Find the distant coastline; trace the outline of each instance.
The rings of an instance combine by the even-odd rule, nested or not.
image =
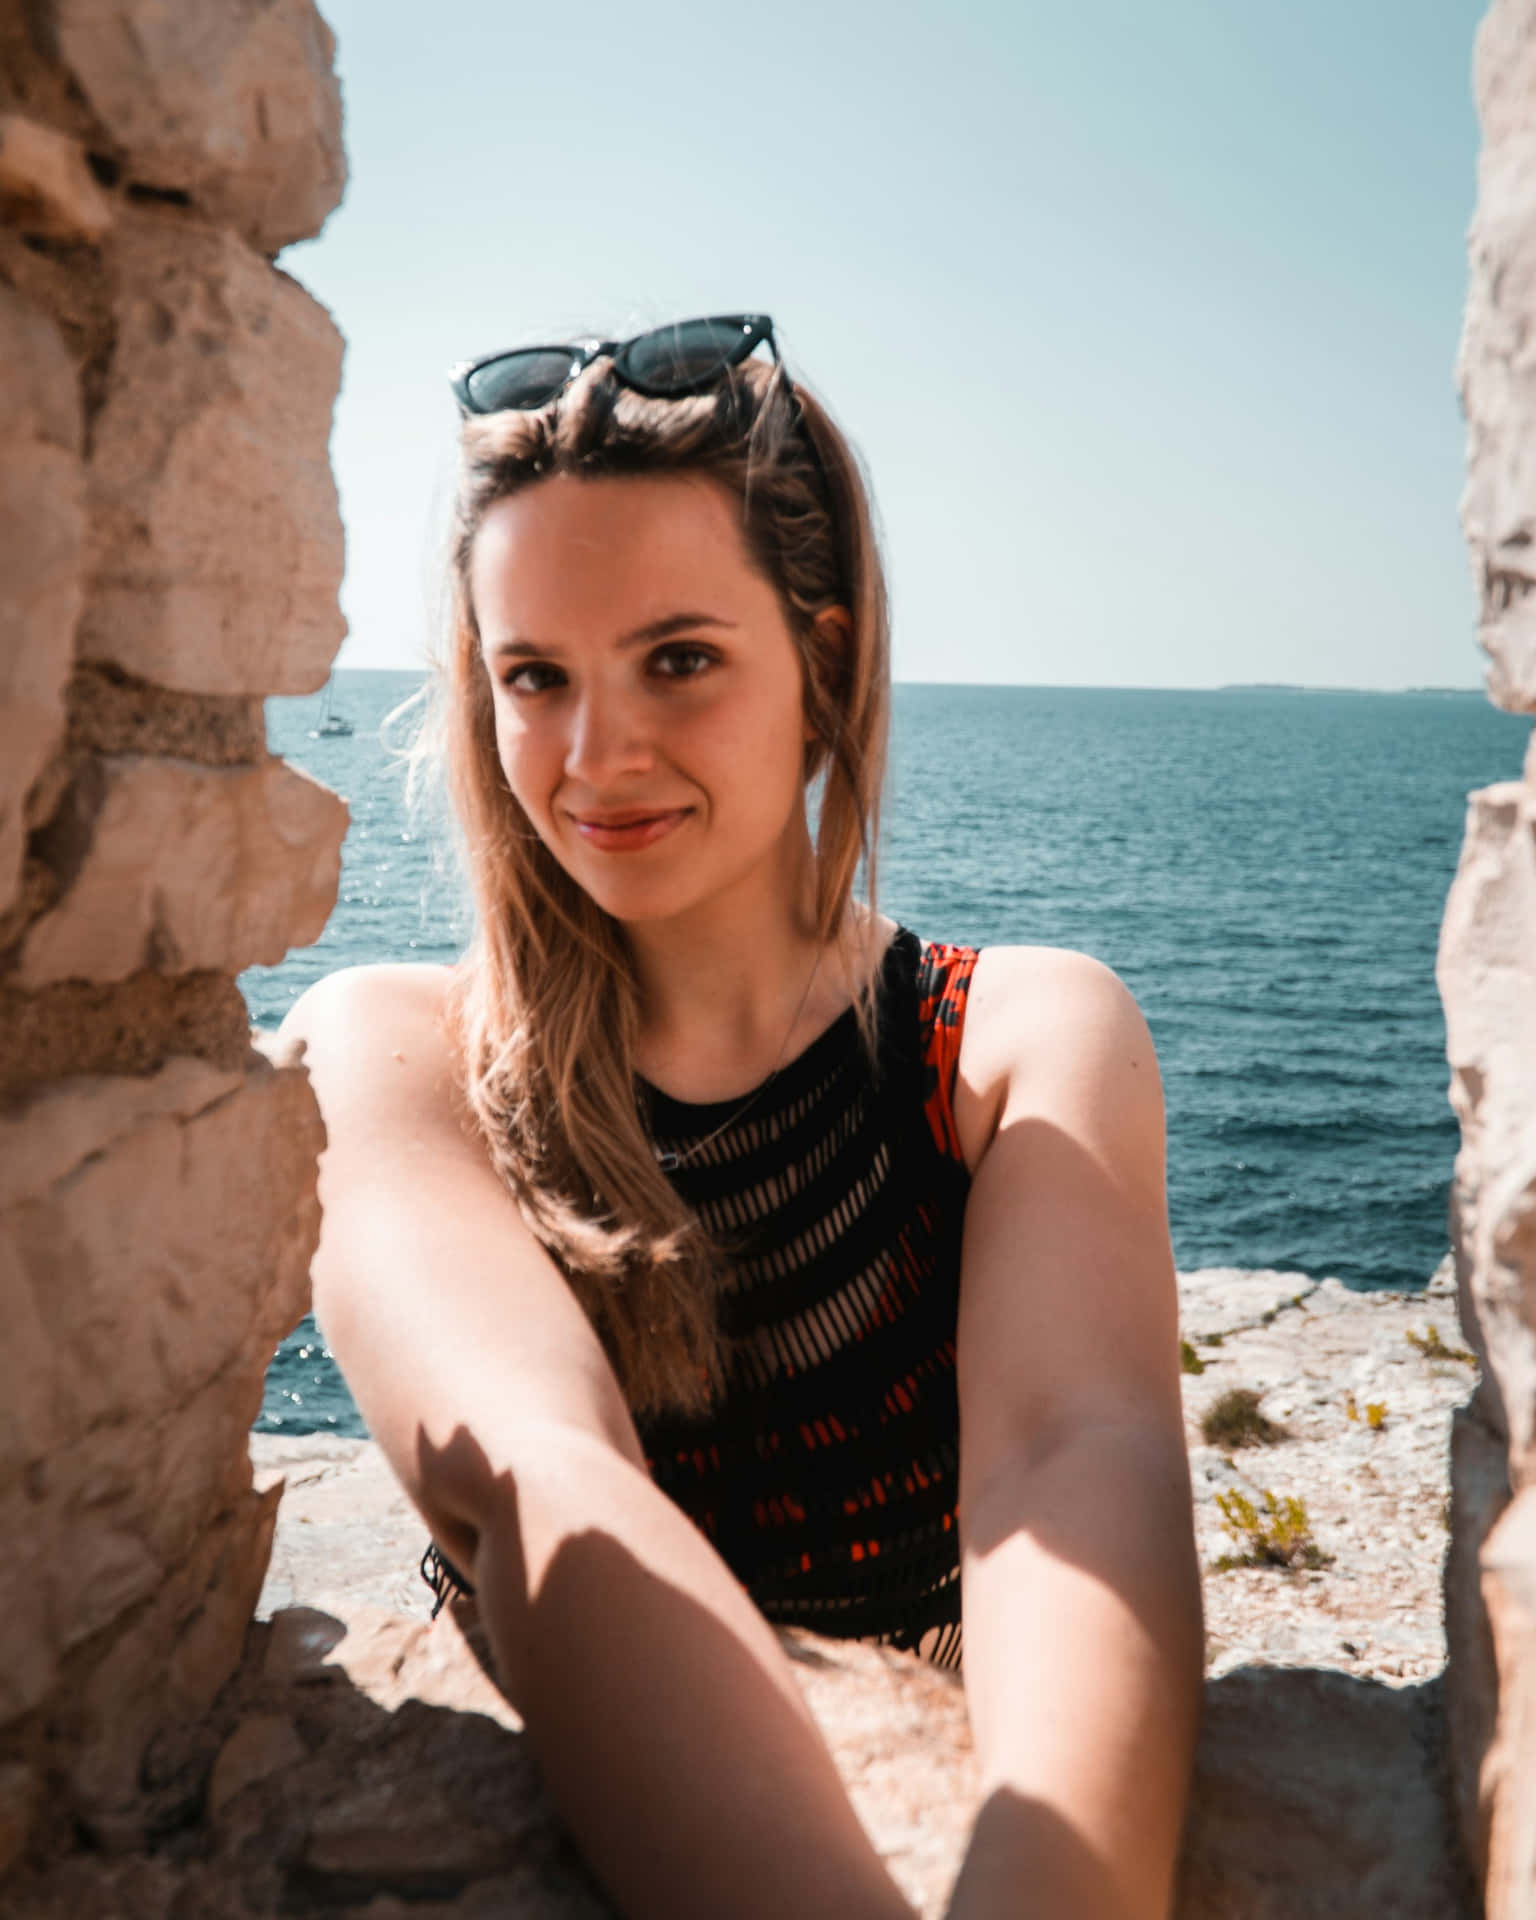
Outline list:
[[[1218,692],[1249,691],[1295,694],[1325,693],[1394,694],[1485,697],[1481,687],[1464,687],[1440,685],[1415,685],[1397,689],[1268,682],[1239,682],[1222,684],[1213,690]]]

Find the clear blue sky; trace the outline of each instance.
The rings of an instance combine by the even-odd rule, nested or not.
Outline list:
[[[887,538],[901,679],[1165,686],[1276,679],[1334,685],[1478,684],[1474,593],[1457,523],[1464,434],[1453,379],[1478,144],[1469,63],[1482,0],[961,0],[789,0],[724,7],[660,0],[545,10],[480,0],[320,0],[338,38],[353,181],[321,237],[281,258],[333,311],[350,344],[332,445],[348,538],[346,666],[410,666],[420,661],[451,474],[455,415],[442,375],[451,360],[524,340],[636,328],[700,312],[768,310],[792,367],[822,393],[867,456]]]

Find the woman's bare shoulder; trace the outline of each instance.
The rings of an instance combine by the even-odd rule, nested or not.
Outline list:
[[[423,963],[386,963],[343,968],[324,977],[305,990],[284,1019],[279,1038],[285,1042],[301,1039],[310,1045],[334,1028],[351,1037],[375,1027],[389,1031],[425,1027],[443,1031],[443,1018],[452,977],[450,967]]]
[[[978,953],[968,1002],[986,1026],[1013,1024],[1032,1019],[1045,1028],[1057,1023],[1064,1009],[1100,1018],[1107,1007],[1135,1005],[1129,990],[1112,967],[1083,951],[1043,945],[984,946]]]
[[[1045,946],[984,947],[977,960],[967,1000],[955,1116],[964,1145],[979,1150],[993,1135],[1006,1105],[1029,1087],[1050,1104],[1091,1082],[1102,1092],[1148,1065],[1156,1072],[1150,1034],[1133,994],[1113,968],[1084,952]]]
[[[385,963],[339,969],[306,989],[284,1019],[277,1040],[281,1047],[302,1041],[308,1059],[361,1048],[364,1052],[408,1042],[416,1046],[448,1048],[447,1006],[453,970],[442,965]]]
[[[367,1119],[374,1125],[406,1113],[417,1124],[431,1115],[458,1132],[461,1124],[455,1056],[447,1014],[452,969],[426,964],[382,964],[338,970],[307,989],[288,1014],[277,1037],[275,1051],[303,1059],[329,1125]]]

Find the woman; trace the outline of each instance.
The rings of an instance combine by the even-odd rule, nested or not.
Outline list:
[[[1159,1082],[1148,1030],[1118,978],[1083,955],[1034,947],[967,950],[921,941],[851,895],[861,855],[872,863],[889,694],[883,583],[858,463],[825,411],[785,374],[766,318],[729,317],[581,347],[519,350],[457,372],[463,427],[451,659],[437,691],[448,772],[477,898],[479,935],[460,966],[358,968],[311,989],[293,1013],[328,1126],[315,1305],[361,1410],[435,1539],[443,1581],[473,1590],[502,1685],[524,1716],[555,1798],[624,1912],[675,1915],[898,1915],[908,1910],[860,1828],[768,1620],[878,1638],[956,1663],[963,1599],[964,1677],[986,1794],[950,1909],[954,1915],[1155,1916],[1166,1914],[1201,1693],[1202,1629],[1180,1402]]]

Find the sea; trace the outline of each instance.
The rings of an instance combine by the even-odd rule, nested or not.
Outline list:
[[[1038,943],[1082,949],[1114,967],[1138,998],[1156,1044],[1166,1097],[1171,1228],[1179,1269],[1278,1270],[1369,1289],[1421,1287],[1448,1251],[1447,1200],[1458,1134],[1448,1103],[1444,1027],[1434,976],[1438,929],[1461,843],[1468,791],[1518,774],[1531,726],[1470,691],[1350,692],[1269,687],[1182,691],[901,684],[895,689],[892,752],[877,873],[879,905],[921,934],[973,945]],[[422,685],[418,673],[339,671],[329,697],[352,734],[321,735],[322,698],[268,701],[270,746],[344,796],[351,810],[338,904],[318,943],[241,977],[253,1024],[273,1029],[306,986],[338,967],[392,959],[453,960],[470,926],[461,885],[432,806],[408,806],[402,753],[411,715],[380,728]],[[274,1355],[258,1431],[366,1431],[314,1322],[308,1318]]]

